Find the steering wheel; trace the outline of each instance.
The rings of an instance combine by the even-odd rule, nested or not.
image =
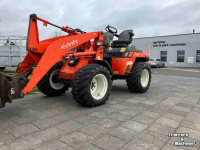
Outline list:
[[[106,31],[112,33],[112,34],[116,34],[117,33],[117,29],[113,27],[108,25],[105,29]],[[115,31],[112,30],[113,28],[114,30]]]

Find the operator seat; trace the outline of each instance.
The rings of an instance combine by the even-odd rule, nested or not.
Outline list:
[[[118,40],[113,41],[112,47],[125,47],[129,45],[132,41],[132,36],[134,36],[133,30],[125,30],[119,34],[118,39]]]

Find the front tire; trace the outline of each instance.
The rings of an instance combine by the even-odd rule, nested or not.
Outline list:
[[[101,65],[95,64],[90,64],[85,66],[84,66],[78,70],[78,71],[75,75],[75,76],[72,80],[72,95],[76,102],[83,106],[91,107],[95,107],[104,104],[108,98],[109,97],[112,86],[112,82],[110,73],[107,68]]]
[[[128,76],[126,82],[127,80],[127,84],[128,88],[131,92],[140,93],[145,93],[149,87],[150,86],[151,78],[151,70],[149,64],[141,62],[137,62],[139,63],[135,63],[134,66],[133,66],[131,71]]]
[[[58,96],[64,93],[65,93],[66,89],[67,91],[69,86],[62,84],[64,83],[59,82],[58,78],[60,73],[60,70],[63,65],[63,63],[61,62],[59,62],[55,64],[47,73],[40,81],[37,85],[39,91],[40,91],[44,94],[48,96]]]

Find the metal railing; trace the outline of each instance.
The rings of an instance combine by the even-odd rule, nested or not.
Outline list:
[[[24,36],[19,35],[17,36],[0,36],[0,66],[11,66],[9,67],[17,66],[18,63],[22,62],[27,53],[26,50],[26,37]]]

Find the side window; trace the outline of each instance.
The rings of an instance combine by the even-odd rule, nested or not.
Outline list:
[[[197,50],[196,61],[196,62],[200,62],[200,50]]]
[[[177,62],[184,62],[185,58],[185,50],[178,50],[177,53]]]
[[[167,62],[167,51],[161,51],[161,62]]]

